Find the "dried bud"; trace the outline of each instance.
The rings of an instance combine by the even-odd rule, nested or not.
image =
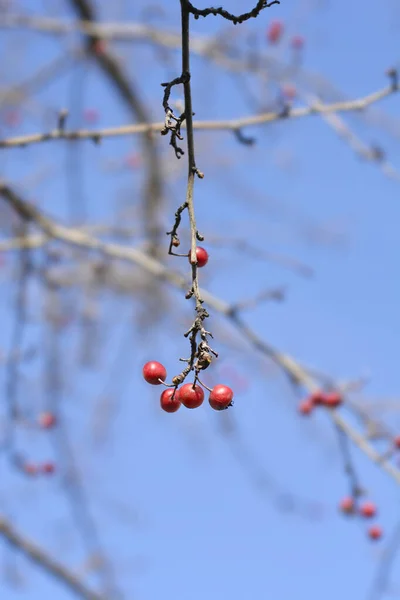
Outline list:
[[[197,363],[197,367],[202,370],[204,370],[208,368],[212,361],[212,356],[207,353],[203,353],[198,359]]]
[[[178,237],[173,237],[172,241],[172,245],[175,247],[179,247],[180,243],[180,241]]]

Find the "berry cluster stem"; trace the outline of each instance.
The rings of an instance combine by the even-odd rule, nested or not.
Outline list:
[[[183,85],[184,89],[185,113],[187,133],[188,169],[188,176],[186,196],[186,200],[189,216],[191,235],[191,255],[193,291],[196,299],[196,306],[201,301],[199,291],[197,278],[196,249],[196,232],[197,232],[193,200],[194,180],[197,169],[196,168],[194,145],[193,118],[190,73],[190,57],[189,34],[190,13],[186,3],[182,0],[181,1],[182,46],[182,73],[188,75],[184,79]]]

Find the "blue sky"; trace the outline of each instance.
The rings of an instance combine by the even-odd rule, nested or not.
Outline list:
[[[177,291],[163,286],[158,293],[158,313],[146,313],[138,291],[122,296],[100,292],[95,306],[100,315],[95,364],[85,368],[78,363],[82,339],[78,310],[82,307],[82,289],[72,289],[64,298],[74,321],[60,336],[61,371],[64,387],[58,400],[98,532],[127,599],[238,599],[339,598],[366,599],[385,543],[371,545],[366,538],[366,523],[341,518],[336,507],[348,487],[334,429],[324,413],[302,420],[295,411],[298,398],[279,372],[214,313],[210,320],[220,358],[207,380],[241,387],[233,409],[220,414],[210,410],[207,403],[195,411],[181,410],[173,415],[163,414],[158,405],[159,390],[142,382],[141,367],[149,359],[161,360],[171,376],[179,369],[178,358],[187,354],[188,346],[182,335],[191,324],[192,310]],[[360,401],[398,399],[400,256],[398,229],[400,183],[387,179],[377,165],[362,161],[319,117],[287,121],[249,131],[258,141],[251,149],[239,144],[231,133],[196,132],[197,163],[207,176],[195,188],[197,220],[211,256],[201,274],[200,284],[226,301],[245,300],[270,287],[287,285],[287,299],[281,304],[263,304],[245,314],[247,321],[261,337],[306,364],[342,380],[368,375],[372,378]],[[360,97],[386,85],[385,69],[399,63],[398,44],[400,13],[395,1],[341,3],[285,1],[263,12],[257,20],[236,28],[238,48],[244,48],[246,35],[255,34],[260,49],[285,62],[290,35],[300,33],[306,40],[302,70],[314,81],[320,76],[346,98]],[[87,215],[92,222],[118,221],[141,228],[140,190],[143,170],[123,167],[127,154],[140,151],[139,139],[104,140],[100,147],[87,142],[72,147],[62,142],[2,151],[1,176],[18,185],[25,196],[59,219]],[[18,427],[18,447],[34,462],[55,457],[60,472],[53,478],[30,480],[15,472],[3,455],[1,462],[1,509],[25,532],[73,569],[80,570],[86,554],[74,525],[61,483],[65,460],[54,456],[53,434]],[[67,71],[21,105],[22,121],[14,130],[1,125],[1,137],[45,130],[54,126],[56,111],[65,106],[70,108],[69,127],[84,127],[84,108],[96,108],[99,128],[130,123],[130,117],[93,62]],[[259,104],[273,99],[252,76],[239,80],[204,60],[193,58],[192,73],[194,110],[198,119],[231,118],[253,114],[246,87]],[[1,65],[2,86],[22,81],[76,43],[79,38],[61,39],[1,29],[0,48],[13,58]],[[161,83],[179,74],[180,56],[174,51],[165,61],[148,45],[122,43],[113,45],[139,87],[154,120],[162,120]],[[29,421],[44,405],[43,367],[46,336],[41,289],[31,282],[29,320],[23,343],[38,348],[38,357],[21,367],[20,402]],[[369,111],[379,120],[382,112],[391,118],[385,130],[348,113],[341,116],[366,144],[380,143],[392,164],[400,168],[398,96],[391,96]],[[388,539],[398,520],[398,490],[392,481],[354,448],[353,455],[362,484],[379,507],[379,520]],[[6,600],[70,597],[61,586],[4,549],[4,565],[15,564],[23,587],[14,589],[2,578],[0,588]],[[244,239],[261,250],[290,255],[314,268],[315,276],[306,280],[277,265],[207,241],[207,237]],[[166,232],[185,193],[185,164],[178,166],[165,138],[160,149],[166,174],[162,219]],[[10,255],[0,279],[0,348],[9,349],[15,286],[11,282],[17,257]],[[101,12],[104,20],[140,20],[143,3],[116,2]],[[67,4],[34,1],[16,3],[16,10],[71,18]],[[213,17],[193,22],[194,35],[227,34],[234,26]],[[287,34],[280,46],[271,50],[265,42],[265,30],[272,17],[284,20]],[[178,2],[168,1],[163,16],[152,21],[157,26],[179,32]],[[394,429],[400,426],[397,411],[379,413]],[[167,265],[186,274],[187,262],[168,257]],[[247,3],[231,0],[225,5],[236,12],[247,8]],[[281,508],[288,495],[294,502],[295,511]],[[144,276],[134,270],[140,287]],[[103,422],[103,436],[94,426]]]

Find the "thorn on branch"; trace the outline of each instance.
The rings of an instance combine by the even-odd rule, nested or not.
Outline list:
[[[278,118],[288,118],[290,115],[291,110],[291,106],[289,104],[285,103],[283,106],[281,111],[278,116],[280,117]]]
[[[255,144],[255,138],[248,136],[247,136],[242,132],[241,128],[238,128],[233,130],[235,136],[239,142],[245,145],[250,146]]]
[[[399,88],[399,81],[398,72],[396,68],[390,68],[386,71],[386,75],[389,77],[391,85],[393,91],[397,91]]]
[[[65,130],[65,128],[66,120],[69,114],[69,112],[67,109],[63,109],[59,112],[58,117],[58,130],[64,132]]]
[[[377,162],[381,162],[385,160],[385,152],[382,147],[381,147],[377,145],[372,145],[370,149],[370,153],[371,159]]]

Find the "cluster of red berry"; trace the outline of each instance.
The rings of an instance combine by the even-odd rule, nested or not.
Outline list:
[[[43,474],[48,475],[55,473],[55,467],[54,463],[50,462],[46,462],[41,464],[35,464],[30,462],[26,462],[23,466],[23,470],[25,474],[31,476],[35,476]]]
[[[342,499],[339,506],[341,512],[347,515],[355,515],[357,514],[362,517],[368,519],[375,517],[377,513],[377,509],[375,504],[370,501],[366,501],[357,508],[354,498],[349,496]],[[382,536],[383,532],[381,526],[377,524],[374,524],[369,527],[367,531],[368,535],[371,540],[379,540]]]
[[[282,21],[278,20],[275,20],[270,23],[266,33],[267,39],[270,44],[276,44],[280,42],[283,36],[284,32],[284,25]],[[301,35],[296,35],[291,38],[290,46],[295,50],[301,50],[304,45],[304,39]]]
[[[300,413],[304,415],[308,415],[312,412],[315,407],[319,406],[323,406],[329,408],[335,408],[341,405],[343,401],[341,394],[336,391],[326,392],[319,390],[314,392],[308,397],[299,404],[298,409]]]
[[[20,467],[25,474],[29,476],[35,476],[43,474],[48,475],[52,475],[55,471],[55,465],[53,462],[47,461],[43,463],[36,464],[29,461],[23,461]],[[41,413],[38,417],[38,425],[43,429],[52,429],[57,424],[57,420],[55,415],[52,412],[46,411]]]
[[[204,390],[198,385],[193,385],[193,383],[186,383],[180,387],[174,386],[170,386],[161,393],[160,400],[161,409],[169,413],[173,413],[177,411],[182,404],[187,408],[193,409],[198,407],[204,402]],[[232,404],[233,396],[233,392],[231,388],[222,384],[218,384],[210,390],[209,403],[212,408],[216,410],[223,410],[227,408]],[[161,363],[154,361],[150,361],[145,364],[143,368],[143,377],[149,384],[156,385],[165,384],[167,373],[165,368]]]

